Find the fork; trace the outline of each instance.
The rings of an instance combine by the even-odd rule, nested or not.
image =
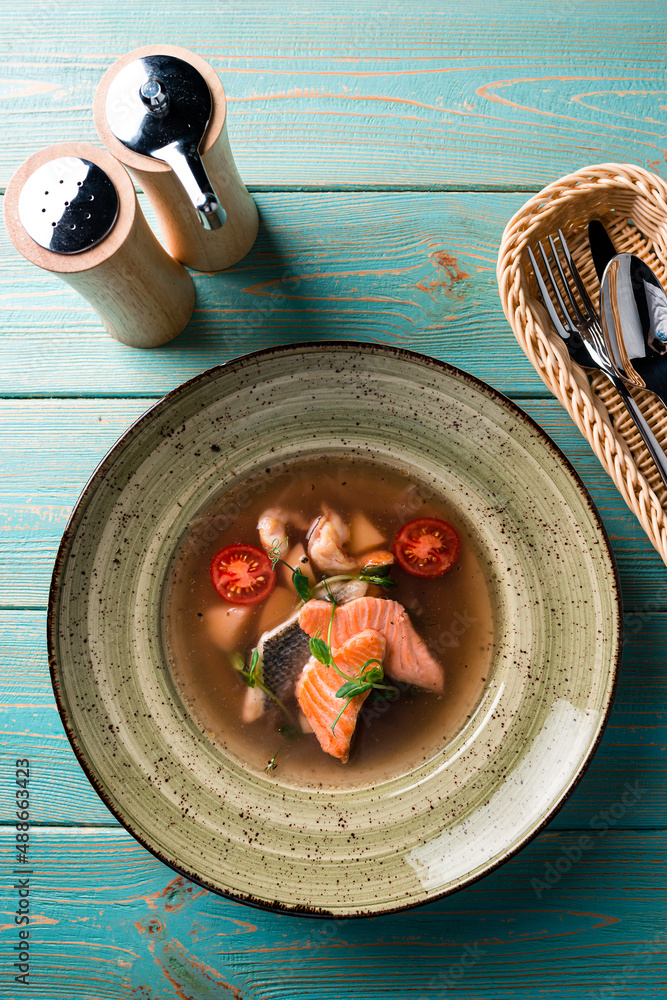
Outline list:
[[[560,249],[551,234],[548,239],[553,261],[566,295],[566,300],[562,294],[542,242],[537,243],[544,271],[544,275],[530,247],[528,253],[542,299],[552,324],[565,343],[572,358],[580,366],[599,369],[611,382],[630,414],[656,466],[663,483],[667,489],[667,457],[626,385],[611,361],[600,317],[587,292],[570,252],[563,234],[559,228],[558,235]]]

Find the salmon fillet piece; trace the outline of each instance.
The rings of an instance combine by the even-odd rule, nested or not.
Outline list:
[[[296,684],[296,695],[300,708],[308,720],[323,750],[343,763],[347,762],[359,712],[370,691],[354,697],[349,703],[336,723],[332,733],[334,721],[345,704],[345,699],[336,697],[336,693],[345,682],[331,666],[326,666],[311,656]],[[332,647],[333,658],[340,670],[351,676],[358,677],[365,662],[371,659],[383,660],[387,640],[378,632],[368,628],[351,637],[339,648]]]
[[[394,679],[428,690],[442,693],[444,686],[444,670],[431,654],[426,644],[416,633],[402,605],[397,601],[371,597],[363,597],[336,608],[333,619],[331,638],[331,649],[342,646],[350,637],[366,629],[372,629],[381,633],[386,639],[385,672]],[[317,635],[326,640],[333,606],[327,601],[311,600],[304,605],[299,614],[299,626],[311,637]]]

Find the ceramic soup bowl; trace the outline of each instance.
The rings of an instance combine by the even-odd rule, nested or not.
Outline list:
[[[589,496],[571,466],[542,430],[506,398],[476,379],[444,363],[389,347],[339,343],[278,348],[243,357],[196,377],[167,396],[130,427],[93,474],[71,518],[56,562],[49,608],[49,649],[54,688],[66,731],[83,769],[113,814],[155,856],[211,890],[247,903],[305,914],[370,915],[404,909],[458,890],[508,859],[546,823],[571,790],[595,749],[610,707],[621,643],[617,576],[606,536]],[[433,485],[466,526],[467,537],[487,567],[493,607],[493,651],[485,686],[469,718],[427,760],[357,787],[304,787],[249,765],[204,731],[185,704],[169,667],[163,628],[164,587],[171,562],[187,527],[229,484],[278,461],[341,453],[369,457]]]

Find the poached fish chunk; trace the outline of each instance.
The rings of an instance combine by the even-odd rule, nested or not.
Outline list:
[[[345,682],[332,666],[326,666],[311,656],[297,681],[296,694],[299,705],[311,726],[323,750],[343,763],[347,762],[359,712],[370,691],[354,696],[344,708],[347,699],[337,697],[336,693]],[[331,650],[337,667],[350,677],[358,677],[365,663],[370,660],[382,661],[386,648],[386,639],[378,632],[368,628],[349,638],[340,648]],[[337,721],[340,710],[344,709]]]
[[[333,618],[330,644],[332,649],[341,647],[351,637],[367,629],[374,629],[386,638],[385,673],[394,679],[427,690],[442,692],[444,687],[444,672],[442,666],[434,659],[426,644],[418,635],[413,627],[403,606],[399,602],[381,598],[363,597],[336,608]],[[310,636],[319,635],[326,640],[331,616],[331,603],[311,600],[301,609],[298,620],[301,629]]]

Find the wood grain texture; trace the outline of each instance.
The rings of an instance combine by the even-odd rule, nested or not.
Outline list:
[[[21,259],[0,233],[0,253],[7,248],[6,265],[0,273],[0,393],[40,395],[79,394],[160,396],[190,376],[237,355],[278,344],[315,340],[344,339],[391,343],[447,359],[494,383],[505,392],[547,392],[520,349],[502,313],[494,271],[500,239],[508,219],[526,200],[525,195],[452,194],[264,194],[257,196],[261,222],[259,237],[251,253],[231,270],[215,275],[194,274],[197,296],[194,315],[183,333],[162,349],[138,354],[110,341],[91,308],[73,292]]]
[[[220,74],[228,99],[229,134],[235,159],[246,184],[307,186],[414,185],[460,187],[539,188],[549,181],[590,162],[630,161],[667,174],[663,151],[666,131],[664,57],[659,30],[663,9],[660,0],[551,3],[548,13],[515,0],[493,6],[482,0],[461,5],[453,1],[380,4],[374,0],[330,2],[304,8],[265,2],[225,4],[224,14],[205,0],[188,4],[186,16],[181,2],[136,4],[123,0],[102,16],[84,0],[69,3],[67,30],[63,31],[61,8],[30,0],[18,10],[8,10],[1,27],[3,101],[0,176],[5,182],[15,167],[32,151],[57,139],[95,140],[91,103],[101,76],[114,60],[135,46],[161,41],[183,45],[205,58]]]
[[[33,819],[32,840],[32,992],[47,1000],[353,1000],[461,1000],[658,998],[667,986],[665,727],[667,624],[667,581],[664,568],[587,447],[521,354],[503,317],[495,285],[495,260],[503,227],[532,191],[580,166],[610,160],[637,163],[667,177],[664,45],[665,8],[661,0],[574,0],[531,7],[521,0],[487,1],[324,0],[315,7],[264,0],[134,2],[47,4],[29,0],[0,18],[0,188],[25,157],[56,140],[96,141],[92,97],[105,69],[131,48],[159,40],[189,47],[213,64],[227,92],[229,141],[242,178],[255,191],[262,222],[253,253],[224,275],[195,274],[197,309],[184,333],[158,351],[137,352],[111,341],[89,306],[70,289],[19,259],[0,238],[0,563],[0,679],[0,992],[10,1000],[26,995],[13,980],[17,895],[12,883],[11,770],[19,751],[33,760]],[[348,923],[308,920],[250,910],[183,883],[120,829],[86,781],[64,735],[49,684],[44,633],[45,601],[55,551],[75,497],[102,454],[145,407],[185,379],[230,357],[273,344],[336,338],[386,342],[427,352],[465,368],[516,398],[566,451],[599,505],[619,561],[627,615],[624,657],[612,718],[590,768],[556,819],[518,857],[462,893],[400,916]],[[625,784],[641,789],[635,804],[619,815]]]
[[[257,911],[222,899],[179,878],[140,847],[123,830],[32,831],[32,995],[55,1000],[226,1000],[237,990],[243,1000],[294,1000],[295,996],[334,1000],[466,998],[562,997],[571,1000],[615,996],[658,998],[664,988],[667,933],[663,894],[655,888],[664,883],[666,835],[660,832],[628,833],[611,830],[591,838],[591,846],[575,861],[580,834],[544,833],[499,870],[463,892],[404,914],[357,921],[319,920]],[[4,892],[0,977],[7,1000],[17,1000],[25,994],[9,978],[9,961],[16,936],[11,920],[17,902],[10,889]],[[11,837],[0,838],[3,857],[11,850]],[[552,872],[553,885],[541,891],[538,884]]]
[[[581,783],[550,825],[550,829],[589,829],[591,822],[619,801],[627,784],[642,786],[637,802],[614,819],[614,828],[659,828],[667,825],[667,766],[664,759],[667,742],[667,615],[648,612],[629,614],[626,624],[626,643],[613,710],[604,737]],[[32,818],[35,823],[118,825],[89,784],[68,743],[54,701],[47,664],[44,612],[0,612],[0,756],[8,765],[17,757],[29,757],[32,762]],[[13,814],[10,783],[5,778],[0,783],[0,825],[11,823]]]

